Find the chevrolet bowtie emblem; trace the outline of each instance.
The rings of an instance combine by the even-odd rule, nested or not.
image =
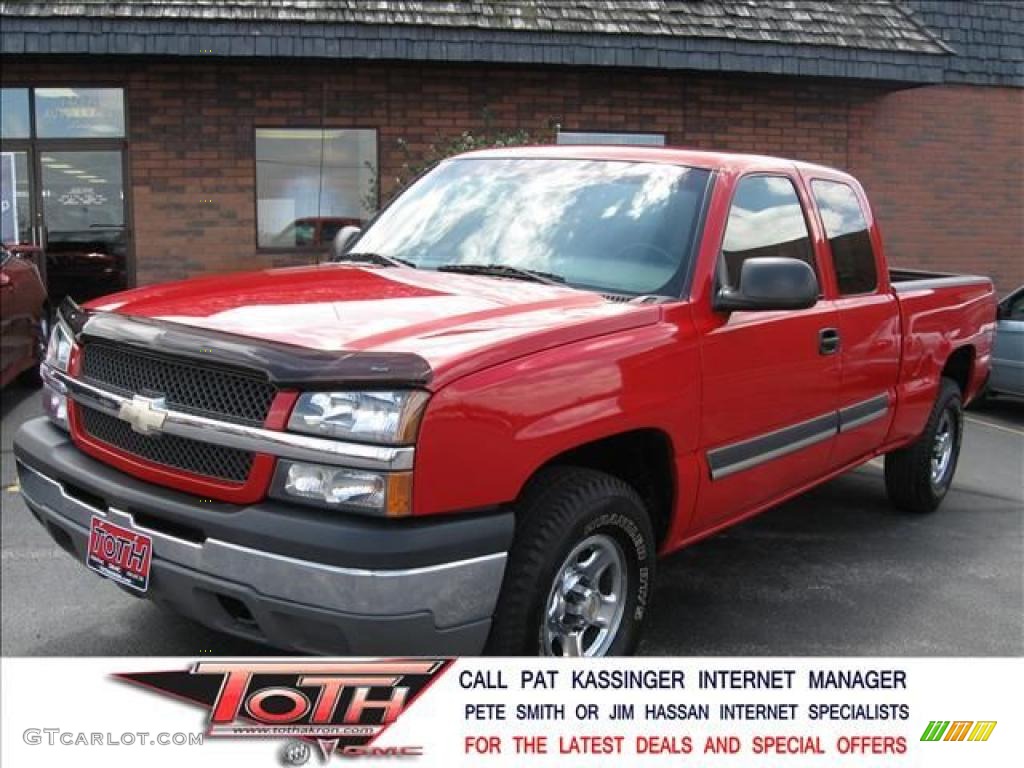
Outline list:
[[[132,399],[121,404],[118,414],[120,419],[129,423],[135,432],[146,435],[160,432],[167,415],[165,398],[147,398],[136,394]]]

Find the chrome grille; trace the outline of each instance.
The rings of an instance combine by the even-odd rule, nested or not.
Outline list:
[[[253,454],[245,451],[204,443],[174,435],[143,435],[134,431],[129,424],[115,417],[79,404],[83,431],[90,437],[120,450],[169,468],[236,483],[244,483],[248,477],[252,466]]]
[[[259,426],[265,421],[277,389],[266,380],[258,376],[226,370],[96,342],[86,343],[83,350],[82,377],[94,383],[111,388],[122,394],[165,398],[168,407],[222,420]]]

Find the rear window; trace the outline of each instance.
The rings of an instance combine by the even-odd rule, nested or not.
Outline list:
[[[840,182],[817,180],[812,182],[812,191],[821,215],[830,246],[840,295],[864,294],[875,291],[878,284],[875,258],[865,217],[856,194],[850,186]]]

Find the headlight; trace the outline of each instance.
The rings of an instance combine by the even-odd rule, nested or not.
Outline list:
[[[289,430],[340,439],[392,444],[408,444],[414,442],[421,416],[429,394],[420,390],[398,390],[394,391],[363,391],[306,393],[300,396],[292,412],[288,425]]]
[[[68,370],[73,341],[70,334],[64,325],[59,320],[54,323],[50,336],[44,364],[49,367],[64,372]],[[43,407],[46,414],[53,423],[65,430],[69,430],[67,414],[67,399],[64,391],[59,391],[54,386],[63,386],[56,383],[52,385],[44,379],[44,386],[42,392]]]
[[[66,372],[68,368],[72,346],[72,338],[62,322],[57,321],[54,325],[50,335],[46,355],[46,364],[61,371]]]
[[[401,517],[411,514],[411,472],[377,473],[332,466],[283,461],[278,462],[270,496],[284,500],[295,501],[321,507],[344,510],[385,517]]]

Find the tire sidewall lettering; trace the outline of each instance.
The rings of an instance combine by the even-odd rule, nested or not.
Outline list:
[[[603,512],[590,520],[583,526],[582,537],[586,537],[601,529],[611,529],[624,544],[627,540],[631,546],[637,560],[632,564],[637,578],[637,584],[632,596],[635,600],[635,606],[632,613],[634,620],[641,621],[644,617],[649,601],[651,569],[648,564],[651,554],[646,541],[639,527],[629,516],[614,512]]]

